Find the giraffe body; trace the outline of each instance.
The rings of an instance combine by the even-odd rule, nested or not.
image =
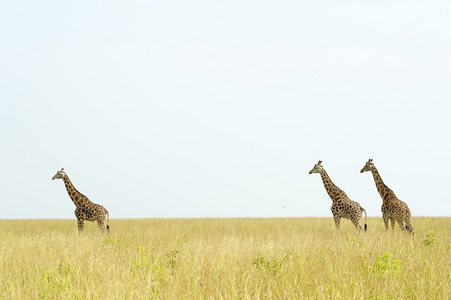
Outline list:
[[[73,185],[65,172],[64,173],[64,168],[59,171],[56,174],[52,179],[63,179],[68,193],[71,199],[74,203],[76,205],[75,214],[77,218],[78,225],[78,229],[80,233],[84,231],[84,221],[96,221],[101,231],[109,231],[109,213],[102,205],[96,204],[89,200],[88,197],[79,192]],[[107,224],[105,228],[105,220],[107,216]]]
[[[391,223],[392,230],[395,230],[395,222],[397,222],[402,230],[408,230],[413,236],[414,232],[412,224],[411,213],[409,208],[406,203],[397,198],[394,192],[384,184],[380,175],[371,159],[369,160],[362,169],[360,173],[371,171],[378,191],[383,201],[381,208],[384,224],[387,231],[389,227],[387,223]]]
[[[341,218],[349,219],[353,223],[357,230],[361,231],[362,229],[361,223],[362,213],[365,213],[365,223],[364,228],[366,231],[367,227],[366,221],[367,215],[365,209],[358,203],[349,199],[345,192],[337,187],[331,180],[327,173],[321,165],[322,161],[319,161],[309,173],[309,174],[316,173],[320,174],[324,185],[327,192],[333,203],[332,204],[331,209],[334,219],[336,229],[339,229],[340,225]]]

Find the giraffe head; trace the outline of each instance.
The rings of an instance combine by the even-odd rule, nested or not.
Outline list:
[[[317,173],[321,173],[325,170],[324,169],[321,164],[322,162],[323,161],[318,161],[318,162],[309,173],[310,174]]]
[[[365,166],[361,169],[360,173],[361,173],[369,171],[373,172],[372,171],[374,167],[374,164],[372,159],[369,159],[368,162],[366,162]]]
[[[52,178],[52,180],[59,179],[64,179],[64,178],[66,175],[65,171],[64,173],[64,168],[63,168],[55,174]]]

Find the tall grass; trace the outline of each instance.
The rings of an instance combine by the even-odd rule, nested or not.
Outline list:
[[[249,218],[227,219],[110,219],[111,234],[103,237],[94,223],[85,223],[85,235],[78,235],[75,220],[0,220],[0,299],[287,299],[451,299],[451,218],[431,218],[415,217],[414,221],[415,237],[396,229],[396,233],[385,232],[381,218],[368,218],[368,232],[359,235],[349,221],[344,220],[340,231],[335,231],[332,218],[275,218],[263,219]]]

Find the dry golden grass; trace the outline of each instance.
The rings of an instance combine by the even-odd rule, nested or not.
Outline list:
[[[85,235],[78,236],[75,220],[0,220],[0,299],[310,299],[451,299],[451,218],[426,218],[416,217],[413,222],[417,234],[413,237],[396,229],[396,234],[385,232],[381,218],[368,218],[368,232],[358,235],[350,222],[343,219],[341,231],[335,232],[332,218],[274,218],[264,219],[248,218],[226,219],[110,219],[111,234],[101,237],[96,224],[87,222]]]

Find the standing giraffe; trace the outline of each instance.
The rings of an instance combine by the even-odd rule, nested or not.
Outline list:
[[[398,199],[394,192],[390,188],[386,186],[382,180],[380,175],[375,167],[372,159],[369,159],[361,170],[360,173],[368,171],[372,172],[376,187],[383,201],[381,209],[386,230],[388,230],[388,220],[390,220],[392,229],[393,231],[395,228],[395,221],[397,221],[401,229],[402,230],[407,229],[413,236],[414,234],[411,217],[411,213],[406,203]]]
[[[345,192],[340,189],[333,183],[321,164],[323,161],[319,161],[308,174],[316,173],[320,173],[325,188],[333,203],[331,207],[331,210],[334,218],[336,229],[339,229],[340,225],[340,219],[343,218],[350,219],[358,231],[363,230],[360,224],[362,216],[362,212],[366,213],[365,214],[365,223],[364,228],[366,232],[367,228],[367,223],[366,225],[367,214],[364,208],[358,203],[349,199]]]
[[[77,218],[78,222],[78,229],[81,234],[84,230],[84,221],[97,221],[99,228],[103,231],[109,232],[109,214],[107,210],[102,206],[94,203],[89,200],[86,196],[82,194],[74,187],[66,173],[64,172],[64,168],[63,168],[53,176],[52,180],[59,179],[63,179],[68,193],[70,197],[76,206],[75,214]],[[107,217],[107,224],[105,229],[105,214]]]

